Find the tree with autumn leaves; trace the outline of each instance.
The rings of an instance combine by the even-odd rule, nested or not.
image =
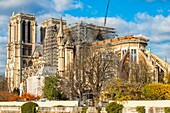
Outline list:
[[[103,93],[102,92],[101,97],[105,99],[105,100],[108,99],[119,101],[130,100],[169,100],[170,98],[170,84],[154,83],[148,84],[134,83],[130,83],[117,78],[112,78],[114,79],[109,80],[105,86]]]
[[[7,91],[3,91],[1,92],[0,93],[0,101],[29,101],[34,100],[38,100],[41,98],[38,96],[36,97],[32,95],[27,93],[23,93],[22,97],[18,97],[20,96],[14,93],[11,93]]]
[[[104,90],[102,94],[101,95],[102,98],[106,98],[103,100],[109,99],[118,101],[129,100],[141,100],[142,98],[141,93],[142,95],[142,89],[143,85],[139,83],[130,83],[120,79],[116,78],[111,78],[113,79],[108,80],[104,87],[103,88]]]
[[[14,88],[13,92],[10,92],[8,91],[7,80],[5,77],[6,76],[0,76],[0,101],[16,101],[31,100],[39,100],[40,98],[41,97],[36,97],[30,94],[24,92],[22,96],[23,97],[19,97],[19,89],[18,88]]]

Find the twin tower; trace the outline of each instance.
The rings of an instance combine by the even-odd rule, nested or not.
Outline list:
[[[19,88],[19,84],[22,82],[23,78],[23,74],[22,69],[30,66],[34,65],[33,59],[34,53],[36,50],[38,44],[37,43],[37,23],[34,16],[33,15],[20,13],[16,14],[13,13],[10,19],[8,26],[8,34],[7,55],[7,62],[5,75],[8,80],[8,86],[11,91],[15,88]],[[66,22],[58,19],[51,18],[49,19],[44,21],[41,26],[40,32],[41,36],[40,39],[41,43],[43,46],[43,53],[44,59],[46,62],[46,64],[53,66],[55,71],[60,73],[58,74],[63,74],[65,69],[65,65],[66,65],[71,62],[71,61],[73,57],[73,48],[70,43],[68,43],[67,39],[64,33],[64,29],[66,28]],[[64,39],[65,41],[62,40]]]

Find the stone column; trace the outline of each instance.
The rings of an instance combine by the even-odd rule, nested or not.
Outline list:
[[[35,22],[34,29],[34,34],[32,35],[34,35],[32,39],[32,43],[36,43],[37,39],[37,22]]]
[[[145,107],[145,113],[149,113],[149,111],[150,107]]]
[[[98,113],[98,112],[95,107],[88,107],[87,112],[85,113]]]
[[[17,25],[15,20],[14,26],[13,24],[14,30],[14,42],[16,42],[16,36],[17,32],[16,27]]]
[[[17,19],[16,26],[16,42],[18,42],[18,35],[19,31],[18,33],[19,30],[18,29],[19,23]]]
[[[158,66],[153,67],[155,68],[155,82],[156,82],[160,81],[158,79],[158,73],[159,75],[158,71],[159,73],[158,68]]]
[[[32,52],[33,52],[36,46],[35,46],[37,38],[36,39],[37,33],[37,23],[35,22],[34,21],[32,25],[34,26],[30,26],[34,29],[31,29],[30,33],[32,34],[30,34],[31,38],[32,50]],[[31,23],[32,23],[32,22],[31,21]]]
[[[64,64],[65,66],[64,59],[64,52],[65,54],[63,45],[60,45],[59,48],[59,54],[58,65],[59,75],[63,75],[65,67]]]
[[[99,112],[102,113],[107,113],[106,109],[104,108],[106,107],[102,107],[101,111]]]
[[[13,42],[14,40],[14,27],[12,23],[11,28],[11,33],[10,38],[10,42]]]
[[[69,60],[69,56],[70,57],[68,53],[69,53],[68,50],[67,45],[65,48],[65,69],[66,71],[68,66],[69,62],[68,64]]]
[[[25,24],[25,41],[27,44],[28,40],[28,21],[26,21]]]
[[[156,110],[155,106],[154,108],[153,106],[153,113],[157,113]]]
[[[18,20],[18,30],[17,35],[18,33],[17,37],[18,35],[17,40],[17,41],[19,44],[22,36],[21,31],[22,33],[21,26],[21,20]]]
[[[10,57],[10,48],[8,44],[7,49],[7,65],[9,63]]]

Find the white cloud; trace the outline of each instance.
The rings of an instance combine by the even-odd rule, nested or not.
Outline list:
[[[45,8],[49,7],[50,1],[45,0],[41,0],[41,2],[38,0],[1,0],[0,3],[0,7],[3,9],[16,8],[21,7],[19,8],[24,8],[24,6],[31,4],[36,4],[43,7],[47,7]]]
[[[135,21],[133,22],[129,22],[119,17],[108,17],[107,20],[107,24],[105,24],[109,27],[112,27],[116,29],[118,33],[119,36],[130,35],[142,34],[150,39],[150,42],[148,47],[151,47],[153,51],[153,53],[157,55],[161,58],[163,59],[166,57],[167,57],[169,64],[170,62],[170,39],[170,28],[169,30],[170,24],[170,15],[166,17],[165,17],[161,15],[151,16],[146,13],[139,13],[134,16]],[[104,21],[104,17],[95,17],[97,18],[91,17],[92,18],[84,17],[76,17],[69,15],[65,15],[64,19],[65,18],[66,19],[68,24],[70,24],[82,21],[89,23],[92,23],[98,25],[103,25]]]
[[[131,22],[126,21],[119,17],[108,17],[107,19],[107,23],[106,25],[110,27],[116,28],[117,31],[119,36],[125,35],[129,35],[142,34],[150,38],[152,42],[169,41],[170,41],[170,28],[169,30],[170,24],[170,15],[166,17],[162,16],[163,15],[151,16],[146,13],[137,13],[134,18],[136,20],[133,22],[129,21]],[[99,25],[103,25],[104,21],[104,17],[96,17],[98,18],[90,17],[92,18],[84,17],[75,17],[70,15],[66,15],[65,17],[67,21],[68,24],[76,22],[84,21],[88,23],[93,23]]]
[[[53,0],[54,4],[54,6],[57,12],[61,12],[66,10],[73,9],[83,8],[83,6],[81,2],[77,0]]]
[[[150,43],[148,47],[150,47],[152,52],[159,57],[164,60],[166,57],[167,59],[170,64],[170,50],[169,52],[170,48],[170,45],[169,47],[170,43],[170,42],[166,43]]]
[[[17,7],[25,4],[29,2],[29,0],[1,0],[0,3],[0,7],[2,8],[6,8]]]
[[[0,15],[0,34],[2,35],[3,33],[3,35],[7,33],[8,24],[7,24],[9,20],[9,16],[4,15]]]
[[[67,10],[80,9],[78,8],[82,9],[83,7],[82,1],[81,3],[80,0],[40,0],[42,1],[36,0],[1,0],[0,3],[0,13],[3,14],[11,14],[13,11],[18,12],[23,12],[27,13],[28,12],[33,12],[31,13],[35,12],[37,14],[40,12],[46,13],[55,12],[62,12]]]

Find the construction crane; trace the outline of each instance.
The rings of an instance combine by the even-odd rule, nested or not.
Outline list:
[[[107,5],[105,17],[104,22],[104,27],[106,25],[107,17],[109,7],[110,3],[110,0],[108,0],[108,4]]]

